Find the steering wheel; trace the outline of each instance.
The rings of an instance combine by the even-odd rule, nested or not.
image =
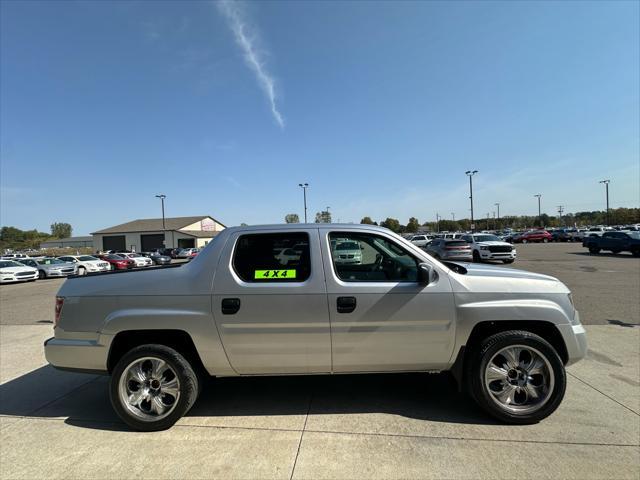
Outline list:
[[[383,261],[383,257],[380,253],[376,254],[376,258],[373,266],[372,271],[376,271],[381,269],[381,266]]]

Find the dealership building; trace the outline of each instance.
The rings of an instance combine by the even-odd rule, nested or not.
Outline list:
[[[192,217],[176,217],[164,219],[164,228],[162,218],[146,219],[140,219],[93,232],[93,247],[96,251],[115,250],[148,251],[159,248],[184,248],[203,247],[209,242],[221,231],[226,227],[211,216],[194,216]]]

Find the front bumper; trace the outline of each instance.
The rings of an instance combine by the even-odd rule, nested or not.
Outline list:
[[[69,272],[63,272],[59,270],[50,270],[45,272],[48,278],[49,277],[65,277],[78,274],[77,273],[77,268],[76,270]]]
[[[583,325],[579,323],[579,315],[576,310],[576,316],[573,324],[556,325],[563,338],[567,351],[568,357],[567,366],[568,366],[586,357],[588,347],[586,335],[586,331]]]
[[[512,250],[511,252],[492,252],[488,250],[476,250],[479,252],[481,259],[486,260],[501,260],[510,259],[515,260],[517,256],[516,250]]]
[[[14,283],[26,281],[34,280],[38,278],[38,271],[30,275],[21,276],[9,275],[0,275],[0,283]]]

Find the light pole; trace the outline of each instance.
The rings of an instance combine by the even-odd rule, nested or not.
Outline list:
[[[307,222],[307,209],[306,194],[306,190],[309,186],[308,183],[300,183],[299,186],[300,187],[303,189],[304,203],[304,218],[306,224]]]
[[[165,218],[164,201],[166,197],[166,195],[162,194],[158,195],[155,195],[155,197],[160,199],[161,201],[162,217],[162,222],[163,232],[164,238],[163,243],[166,249],[166,233]]]
[[[496,203],[494,204],[497,208],[497,220],[499,223],[500,219],[500,203]]]
[[[455,213],[453,212],[451,212],[453,222],[454,221],[455,223]]]
[[[326,208],[327,216],[327,220],[329,220],[328,224],[329,223],[331,223],[330,220],[330,211],[329,213],[330,206],[327,206]]]
[[[609,212],[609,190],[608,188],[610,181],[609,179],[605,179],[598,182],[605,184],[606,192],[606,221],[608,227],[610,225]]]
[[[438,213],[436,213],[437,234],[438,233],[440,232],[439,227],[439,222],[440,218]]]
[[[538,198],[538,218],[541,229],[543,227],[541,219],[541,194],[537,194],[533,196]]]
[[[469,196],[470,200],[471,210],[470,208],[471,214],[471,229],[473,233],[475,230],[474,220],[473,203],[473,201],[472,176],[479,172],[476,170],[472,170],[474,171],[466,171],[465,174],[469,177],[470,197]]]

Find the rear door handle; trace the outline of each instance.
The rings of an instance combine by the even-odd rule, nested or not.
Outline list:
[[[240,299],[236,298],[224,298],[221,303],[221,307],[222,313],[226,315],[230,315],[234,314],[238,312],[241,304]]]
[[[357,303],[355,297],[337,297],[337,309],[338,313],[350,313],[354,311],[356,307]]]

